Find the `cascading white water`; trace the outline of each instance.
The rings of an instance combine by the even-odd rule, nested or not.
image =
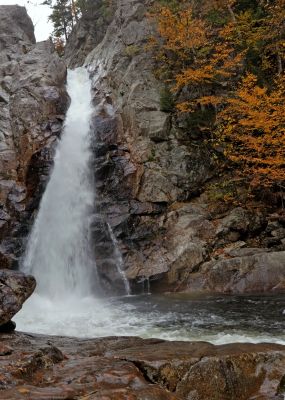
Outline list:
[[[116,266],[119,273],[122,279],[124,286],[126,294],[129,295],[131,294],[130,285],[128,280],[125,275],[123,271],[123,260],[122,255],[119,249],[117,241],[113,231],[109,223],[107,223],[108,231],[114,247],[116,260]]]
[[[88,163],[91,155],[90,151],[89,134],[90,128],[89,124],[92,111],[91,102],[91,85],[87,70],[82,67],[68,73],[68,80],[67,89],[71,99],[71,104],[67,113],[62,138],[57,148],[53,171],[42,199],[40,207],[29,241],[23,267],[24,271],[33,274],[37,281],[37,292],[52,299],[59,297],[65,298],[71,295],[85,296],[91,293],[91,276],[97,270],[88,248],[89,222],[90,211],[94,205],[94,190],[90,184]]]

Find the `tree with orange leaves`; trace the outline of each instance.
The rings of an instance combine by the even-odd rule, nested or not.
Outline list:
[[[214,143],[224,139],[225,155],[239,166],[254,185],[275,186],[285,180],[284,164],[285,144],[284,79],[283,75],[285,54],[285,0],[206,0],[202,2],[194,0],[181,2],[181,6],[172,8],[166,7],[159,8],[155,15],[159,37],[155,42],[157,49],[156,59],[160,67],[157,75],[169,85],[176,98],[176,109],[197,123],[199,110],[214,109],[216,118],[209,125]]]
[[[194,16],[192,6],[184,7],[177,12],[173,12],[170,8],[165,7],[161,7],[156,15],[157,21],[157,28],[159,35],[163,42],[156,41],[157,49],[157,54],[156,59],[161,65],[160,72],[172,86],[174,93],[191,86],[204,86],[203,94],[191,100],[181,101],[177,106],[178,110],[185,112],[195,110],[198,104],[215,104],[219,102],[219,97],[211,95],[211,85],[225,84],[228,79],[235,75],[242,65],[243,53],[241,52],[237,53],[230,43],[222,40],[221,36],[218,41],[216,36],[204,20]]]
[[[226,148],[226,155],[233,161],[242,167],[243,174],[248,174],[253,185],[271,186],[272,184],[279,183],[285,180],[285,116],[284,109],[285,87],[285,81],[284,77],[279,77],[276,81],[275,88],[270,90],[264,87],[260,87],[257,82],[257,78],[252,74],[247,74],[232,98],[228,99],[227,107],[219,113],[220,127],[220,132],[229,144]]]

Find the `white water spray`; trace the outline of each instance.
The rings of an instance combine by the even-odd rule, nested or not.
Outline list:
[[[90,184],[88,163],[91,155],[90,151],[89,134],[90,128],[89,124],[92,111],[91,102],[91,85],[88,74],[85,68],[79,68],[68,73],[68,92],[71,98],[71,104],[67,113],[62,138],[58,146],[55,158],[54,168],[42,199],[39,212],[30,237],[24,263],[24,271],[33,274],[37,281],[37,292],[52,299],[60,297],[65,298],[71,295],[84,296],[91,294],[91,278],[96,272],[96,267],[89,250],[89,216],[94,204],[94,190]]]

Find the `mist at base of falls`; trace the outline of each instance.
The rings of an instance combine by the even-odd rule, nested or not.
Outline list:
[[[20,331],[43,334],[81,337],[128,336],[154,337],[171,340],[204,340],[219,344],[231,342],[276,342],[285,344],[285,339],[282,327],[285,300],[277,297],[208,297],[198,298],[180,295],[167,295],[163,296],[145,295],[105,298],[99,296],[100,284],[93,255],[90,246],[89,230],[90,216],[94,211],[95,195],[89,168],[89,162],[91,155],[89,139],[90,131],[89,125],[92,112],[89,75],[83,67],[68,73],[68,91],[71,98],[71,104],[67,114],[63,134],[57,149],[53,171],[42,199],[38,214],[30,236],[23,267],[24,272],[35,275],[37,282],[36,291],[26,303],[14,319]],[[123,260],[118,249],[115,254],[119,271],[127,294],[130,289],[122,269]],[[109,224],[111,242],[117,247],[116,239]]]

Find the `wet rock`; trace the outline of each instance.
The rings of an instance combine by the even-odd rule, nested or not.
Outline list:
[[[35,288],[36,284],[35,279],[31,276],[27,276],[20,272],[16,271],[6,270],[2,269],[0,272],[0,327],[6,324],[6,328],[12,327],[13,323],[9,322],[14,315],[21,309],[22,305],[27,298],[32,294]]]
[[[12,348],[8,346],[1,343],[0,346],[0,356],[4,356],[12,354],[13,350]]]
[[[28,356],[24,357],[24,359],[19,362],[17,366],[17,370],[12,374],[16,377],[21,378],[28,378],[32,376],[39,370],[43,369],[47,369],[60,362],[63,361],[64,357],[62,353],[59,349],[54,346],[49,346],[42,348]]]
[[[147,243],[147,247],[144,251],[144,258],[140,257],[136,258],[136,254],[130,252],[126,257],[126,262],[129,267],[126,272],[130,280],[148,278],[150,278],[151,291],[176,290],[180,287],[180,282],[185,271],[190,272],[197,269],[207,256],[207,243],[213,241],[215,231],[215,227],[209,219],[208,211],[203,204],[199,205],[181,204],[174,206],[165,213],[165,217],[158,219],[158,223],[153,225],[152,232]],[[144,216],[146,228],[151,226],[151,222]],[[141,217],[139,226],[142,226],[143,221]]]
[[[271,344],[236,344],[217,346],[203,342],[167,342],[155,339],[144,340],[139,338],[116,337],[97,339],[87,339],[83,340],[72,338],[48,337],[16,333],[12,335],[1,335],[1,345],[5,356],[1,358],[0,373],[1,396],[7,400],[24,399],[28,397],[30,400],[53,399],[75,399],[80,398],[118,400],[184,400],[189,399],[194,400],[227,400],[280,399],[275,395],[283,393],[284,384],[285,350],[284,346]]]
[[[189,275],[186,287],[188,292],[203,291],[219,293],[253,293],[285,292],[285,252],[259,253],[241,257],[237,257],[230,259],[214,260],[206,263],[201,266],[198,272]]]

